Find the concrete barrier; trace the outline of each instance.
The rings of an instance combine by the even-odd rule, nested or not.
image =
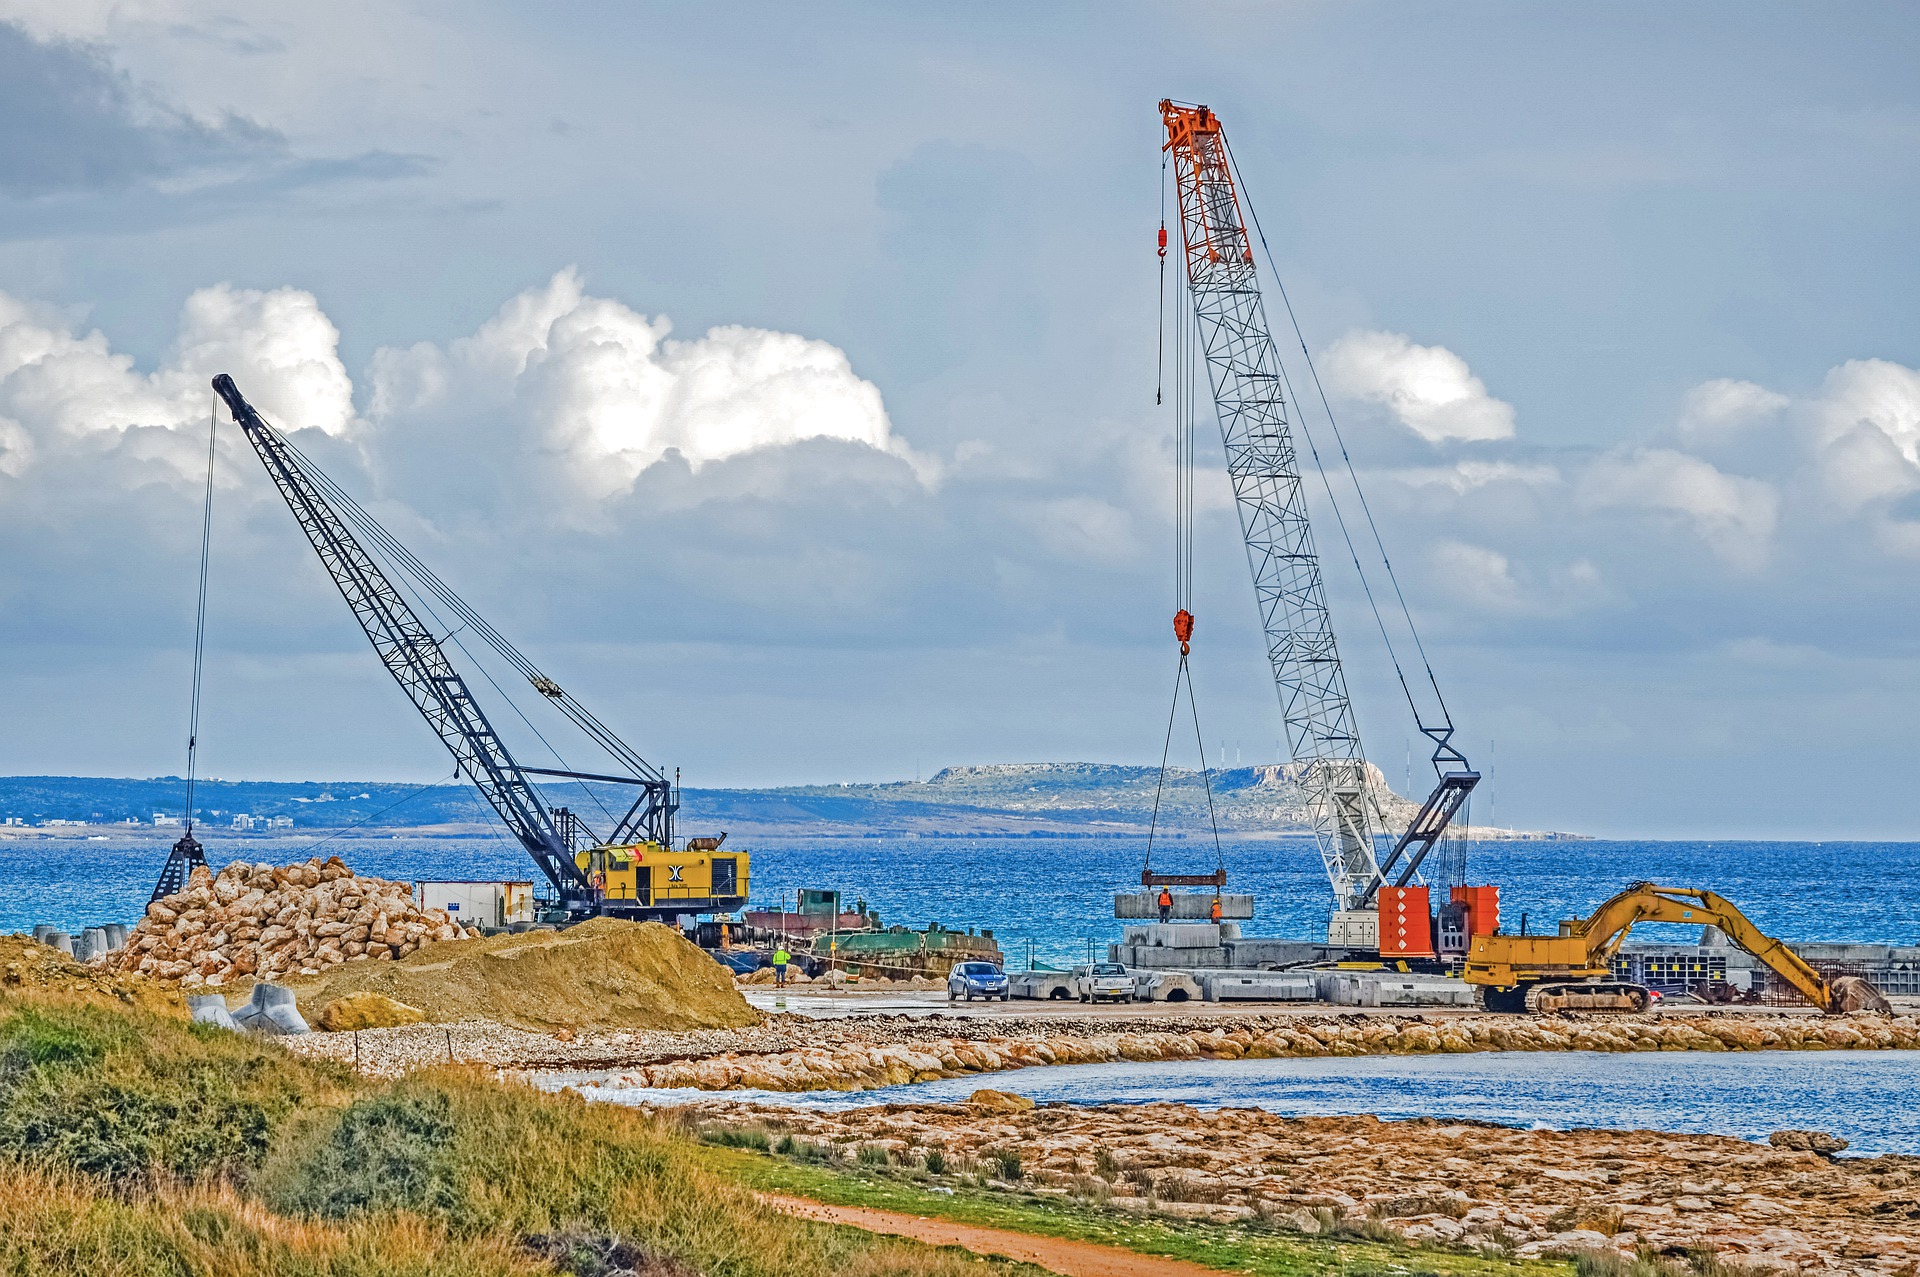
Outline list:
[[[1463,981],[1451,977],[1411,973],[1385,972],[1315,971],[1310,974],[1320,1000],[1339,1005],[1362,1007],[1427,1006],[1475,1006],[1474,988]]]

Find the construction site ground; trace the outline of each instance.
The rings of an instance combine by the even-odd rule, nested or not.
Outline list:
[[[831,989],[802,986],[794,988],[745,987],[742,991],[750,1004],[762,1011],[828,1019],[859,1015],[955,1016],[976,1019],[1013,1021],[1079,1019],[1095,1024],[1143,1017],[1178,1022],[1195,1017],[1298,1015],[1302,1017],[1361,1012],[1370,1016],[1472,1016],[1484,1013],[1464,1008],[1339,1006],[1321,1002],[1116,1002],[1084,1004],[1073,1001],[1016,999],[1005,1002],[978,1000],[949,1002],[945,991],[899,988]],[[1811,1007],[1745,1006],[1709,1007],[1679,998],[1658,1003],[1649,1015],[1697,1015],[1709,1009],[1716,1014],[1817,1014]],[[1890,998],[1898,1015],[1920,1014],[1920,998]]]

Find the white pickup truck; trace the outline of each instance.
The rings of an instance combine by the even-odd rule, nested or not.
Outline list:
[[[1131,1001],[1134,995],[1135,981],[1123,964],[1109,962],[1084,965],[1073,968],[1072,988],[1082,1003],[1104,1000]]]

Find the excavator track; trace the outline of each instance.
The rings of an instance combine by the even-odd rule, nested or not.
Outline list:
[[[1645,1013],[1651,1004],[1651,992],[1643,986],[1627,982],[1577,981],[1550,982],[1542,981],[1526,987],[1524,997],[1525,1010],[1532,1014],[1566,1011],[1629,1015]]]

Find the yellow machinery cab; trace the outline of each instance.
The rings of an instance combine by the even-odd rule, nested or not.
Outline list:
[[[745,905],[749,889],[749,856],[743,852],[727,853],[709,844],[712,839],[693,839],[686,850],[675,851],[653,842],[595,847],[575,853],[575,864],[587,875],[600,898],[603,912],[624,916],[650,916],[668,918],[674,915],[737,911]]]

